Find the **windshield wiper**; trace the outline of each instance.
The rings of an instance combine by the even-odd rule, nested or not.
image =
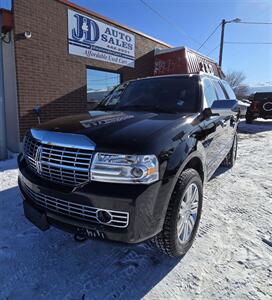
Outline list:
[[[121,110],[133,110],[133,109],[145,111],[156,112],[169,113],[173,114],[177,113],[171,110],[164,109],[164,108],[157,105],[128,105],[126,106],[122,106],[118,108]]]
[[[117,109],[124,110],[132,110],[130,109],[142,110],[146,111],[147,110],[149,111],[153,109],[153,106],[137,105],[125,105],[123,106],[117,107]]]
[[[166,113],[173,114],[177,114],[178,112],[173,110],[167,109],[164,108],[159,106],[155,106],[154,109],[155,110],[158,112]]]
[[[113,110],[113,107],[112,107],[108,105],[104,105],[100,104],[93,109],[96,110],[109,111]]]

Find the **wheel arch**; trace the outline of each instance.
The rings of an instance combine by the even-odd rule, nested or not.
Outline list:
[[[170,200],[170,199],[173,193],[179,178],[183,171],[191,168],[197,171],[200,176],[201,179],[203,184],[207,181],[206,174],[207,174],[205,165],[205,161],[203,156],[200,151],[195,150],[197,151],[192,152],[182,163],[179,167],[174,178],[173,179],[171,184],[171,188],[169,189],[169,193],[167,198],[169,201],[167,201],[167,207]]]
[[[181,174],[184,170],[192,168],[193,169],[197,171],[200,176],[203,185],[206,180],[206,174],[205,159],[205,155],[201,152],[201,148],[200,151],[196,150],[194,151],[183,160],[182,163],[177,166],[175,171],[175,175],[164,179],[165,180],[165,184],[167,187],[167,191],[165,194],[161,191],[160,195],[164,195],[163,199],[164,200],[160,199],[159,203],[161,203],[159,211],[160,211],[160,221],[158,226],[162,231],[162,226],[163,226],[168,207],[172,196]]]
[[[177,177],[179,177],[182,172],[187,169],[191,168],[196,170],[199,174],[201,178],[201,179],[203,183],[206,179],[206,174],[205,161],[203,155],[198,151],[194,151],[185,159],[181,165],[177,174]]]
[[[203,184],[205,177],[204,169],[202,161],[199,156],[194,156],[188,161],[184,167],[181,172],[182,172],[187,169],[191,168],[197,171],[200,176]]]

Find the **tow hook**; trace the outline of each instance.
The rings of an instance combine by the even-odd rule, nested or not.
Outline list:
[[[87,240],[88,238],[88,234],[87,236],[86,230],[80,229],[78,229],[78,232],[74,234],[74,240],[78,242],[83,242]]]
[[[74,240],[78,242],[85,242],[87,239],[87,237],[78,233],[77,232],[74,236]]]

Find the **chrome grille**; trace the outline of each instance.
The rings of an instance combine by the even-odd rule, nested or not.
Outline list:
[[[36,156],[38,148],[41,144],[40,142],[36,141],[28,135],[27,135],[24,142],[24,154],[26,158],[28,164],[32,171],[37,172]]]
[[[45,178],[51,181],[67,185],[76,186],[88,181],[89,179],[89,172],[92,155],[92,150],[82,149],[77,149],[73,148],[47,144],[45,144],[35,139],[29,134],[25,137],[24,148],[24,152],[28,165],[32,171],[44,178]]]
[[[38,205],[51,211],[78,219],[91,222],[92,223],[97,223],[109,226],[123,228],[127,228],[129,221],[129,212],[124,212],[109,210],[102,209],[67,201],[40,193],[35,192],[29,188],[26,184],[22,183],[22,188],[29,197],[33,201]],[[98,217],[98,212],[102,211],[106,211],[111,216],[111,220],[106,223],[99,221]]]

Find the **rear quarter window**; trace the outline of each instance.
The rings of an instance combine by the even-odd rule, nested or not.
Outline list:
[[[215,87],[217,95],[219,100],[223,100],[227,99],[227,97],[218,80],[213,80],[213,83]]]
[[[221,82],[225,90],[225,93],[226,91],[228,97],[227,98],[231,100],[237,99],[236,98],[236,96],[234,92],[230,86],[228,82],[222,80]]]
[[[211,81],[207,78],[204,78],[202,82],[204,98],[206,102],[206,106],[211,107],[214,101],[218,100],[215,88]]]

